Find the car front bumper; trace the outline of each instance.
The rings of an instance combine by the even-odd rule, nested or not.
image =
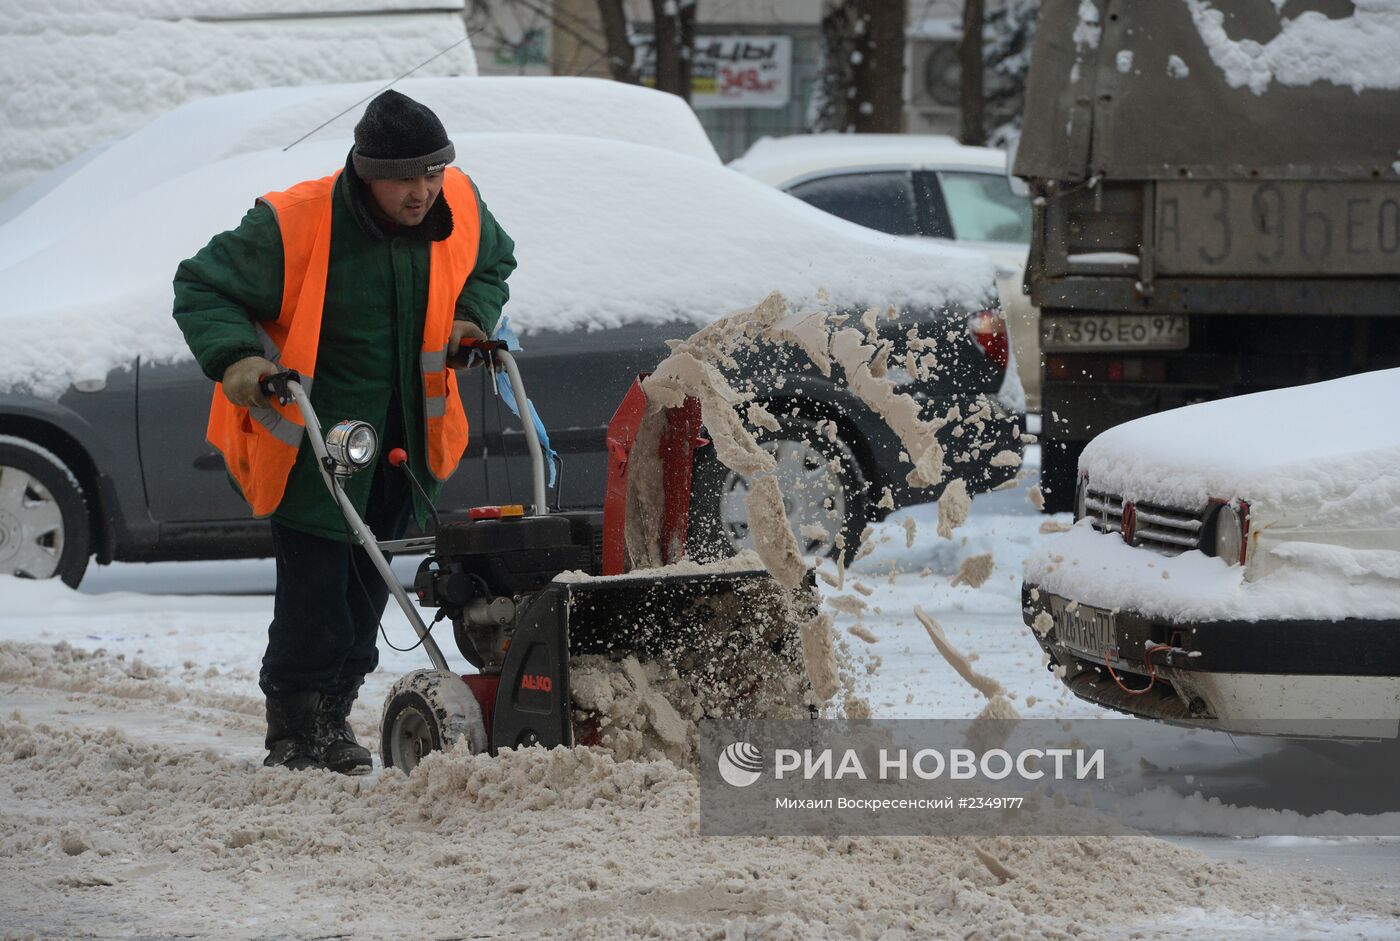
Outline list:
[[[1400,620],[1351,618],[1333,621],[1279,619],[1252,621],[1216,620],[1174,621],[1128,610],[1095,608],[1024,582],[1022,589],[1023,618],[1067,688],[1081,699],[1128,714],[1176,724],[1245,733],[1338,738],[1393,738],[1400,734]]]

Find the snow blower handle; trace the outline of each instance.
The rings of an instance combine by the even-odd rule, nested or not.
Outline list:
[[[482,356],[494,367],[498,364],[505,369],[516,401],[530,459],[534,508],[533,515],[542,516],[548,513],[545,460],[522,379],[516,363],[505,342],[492,340],[481,340],[465,337],[461,340],[460,351],[475,356]]]
[[[293,401],[293,395],[290,388],[289,383],[294,381],[300,384],[301,378],[297,370],[286,370],[278,373],[260,376],[258,382],[259,391],[264,395],[270,398],[275,397],[280,405],[287,405]]]
[[[457,368],[473,368],[483,362],[494,367],[496,361],[494,353],[509,349],[504,341],[463,337],[460,342],[459,347],[449,358],[449,364]]]

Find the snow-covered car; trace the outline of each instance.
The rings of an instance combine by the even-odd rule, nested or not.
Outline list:
[[[1057,674],[1075,695],[1098,704],[1145,718],[1240,732],[1348,737],[1395,737],[1400,719],[1400,425],[1393,414],[1400,397],[1400,368],[1192,405],[1122,424],[1094,438],[1080,459],[1074,526],[1026,560],[1023,614]]]
[[[408,3],[391,0],[103,0],[99,10],[61,0],[57,3],[5,3],[0,38],[0,87],[25,91],[7,99],[4,110],[5,133],[0,136],[0,199],[8,198],[51,170],[102,148],[183,103],[268,86],[323,86],[327,83],[374,82],[376,86],[418,64],[417,77],[475,75],[478,67],[464,22],[465,0]],[[167,142],[174,157],[194,141],[173,139]]]
[[[948,438],[949,476],[962,477],[974,492],[1000,484],[1016,470],[989,460],[1006,449],[1019,453],[1018,420],[993,401],[1007,377],[995,354],[1007,342],[982,311],[994,303],[991,265],[978,254],[891,238],[818,212],[722,166],[690,111],[673,96],[602,80],[530,79],[427,79],[399,86],[443,116],[465,168],[518,246],[508,316],[525,343],[520,365],[564,467],[553,497],[565,510],[601,507],[606,477],[605,427],[637,373],[654,367],[668,352],[665,342],[780,290],[795,303],[898,310],[877,324],[901,363],[910,329],[936,340],[939,367],[926,378],[902,377],[932,418],[956,407],[969,416],[989,401],[996,414],[975,437]],[[63,176],[0,229],[0,308],[8,341],[0,349],[0,572],[79,580],[89,561],[233,557],[266,553],[268,534],[228,486],[220,457],[204,439],[211,385],[197,369],[172,318],[170,282],[178,262],[239,220],[257,195],[342,168],[355,115],[350,113],[288,150],[285,145],[375,89],[361,85],[318,90],[276,89],[185,106]],[[899,441],[841,384],[791,363],[780,369],[750,364],[755,392],[781,421],[765,438],[791,478],[820,479],[821,496],[790,509],[808,551],[854,550],[865,525],[896,507],[939,495],[909,487]],[[466,459],[441,498],[446,517],[477,504],[521,502],[530,481],[524,440],[478,370],[458,376],[473,431]],[[718,472],[696,501],[699,529],[733,545],[745,544],[741,476]],[[479,133],[509,121],[522,132]]]
[[[1013,192],[1007,177],[1007,153],[995,148],[963,146],[951,137],[939,135],[825,133],[760,139],[728,166],[842,218],[890,234],[943,241],[984,251],[996,264],[997,288],[1028,410],[1038,412],[1040,379],[1038,313],[1021,286],[1031,233],[1030,200]]]

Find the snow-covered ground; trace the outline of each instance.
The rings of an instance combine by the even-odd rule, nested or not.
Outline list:
[[[77,594],[56,583],[6,582],[0,620],[0,782],[0,937],[374,938],[383,937],[1027,938],[1188,936],[1205,930],[1220,938],[1390,938],[1400,934],[1400,842],[1376,837],[1211,836],[1210,813],[1201,813],[1203,835],[1166,842],[1135,838],[1020,839],[709,839],[695,836],[695,785],[690,775],[664,762],[621,762],[586,752],[492,758],[451,755],[426,762],[412,778],[378,770],[362,780],[260,769],[262,725],[256,673],[271,609],[271,561],[95,567]],[[877,717],[972,717],[986,704],[936,652],[911,609],[930,612],[977,669],[1001,682],[1023,717],[1088,716],[1096,712],[1063,692],[1020,621],[1020,560],[1049,537],[1023,488],[976,498],[971,519],[948,540],[936,535],[936,505],[905,510],[875,529],[876,550],[847,572],[847,594],[870,588],[861,620],[873,643],[846,632],[856,618],[836,616],[859,682]],[[398,653],[381,644],[382,660],[353,716],[362,739],[373,743],[382,696],[396,676],[427,664],[421,652]],[[990,552],[994,573],[979,589],[948,584],[966,557]],[[1307,821],[1260,810],[1218,811],[1259,821],[1261,832],[1307,833]],[[393,642],[407,647],[413,634],[392,606],[383,624]],[[1016,875],[1003,884],[978,862],[979,852],[993,855]],[[396,566],[406,577],[416,560],[400,559]]]

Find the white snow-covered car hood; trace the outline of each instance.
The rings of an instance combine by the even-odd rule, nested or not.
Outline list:
[[[1196,511],[1215,499],[1248,503],[1249,532],[1246,565],[1232,565],[1195,549],[1172,557],[1125,543],[1118,533],[1099,533],[1085,520],[1026,560],[1024,574],[1028,583],[1087,605],[1127,609],[1178,620],[1400,618],[1400,424],[1393,413],[1400,398],[1400,368],[1194,405],[1135,420],[1100,434],[1085,450],[1078,467],[1092,489],[1133,501]]]
[[[1400,369],[1390,369],[1312,384],[1197,404],[1137,419],[1105,431],[1092,441],[1081,456],[1079,469],[1096,490],[1105,490],[1133,500],[1187,509],[1203,506],[1212,499],[1248,501],[1253,519],[1315,527],[1400,527],[1400,423],[1395,414],[1400,401]]]

